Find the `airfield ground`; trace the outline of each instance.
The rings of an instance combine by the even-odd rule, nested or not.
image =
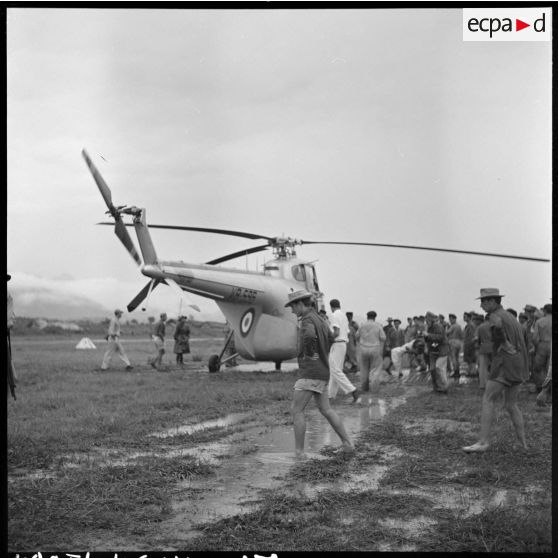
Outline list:
[[[296,464],[292,458],[292,435],[289,408],[295,372],[224,371],[213,375],[206,371],[207,356],[218,351],[221,339],[192,339],[192,359],[182,371],[170,363],[166,372],[156,372],[145,363],[153,348],[147,340],[123,340],[135,369],[127,373],[116,360],[112,371],[98,371],[106,343],[93,337],[97,350],[75,350],[80,334],[12,338],[14,359],[19,377],[16,400],[8,399],[8,542],[10,551],[229,550],[265,549],[271,551],[460,551],[551,552],[551,409],[539,410],[527,389],[519,394],[531,450],[522,454],[515,443],[510,421],[501,407],[498,412],[492,449],[485,454],[465,455],[459,448],[475,440],[482,402],[475,383],[454,384],[447,396],[434,395],[423,381],[385,383],[371,404],[355,406],[340,397],[334,404],[356,441],[356,454],[349,456],[336,452],[339,442],[313,406],[308,412],[307,447],[313,459]]]

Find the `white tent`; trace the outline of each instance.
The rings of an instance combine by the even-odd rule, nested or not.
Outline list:
[[[80,342],[76,345],[76,349],[96,349],[96,347],[94,344],[88,337],[85,337],[80,340]]]

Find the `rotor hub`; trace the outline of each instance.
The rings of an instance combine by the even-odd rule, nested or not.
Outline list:
[[[289,237],[276,237],[270,240],[270,245],[273,251],[275,257],[285,259],[289,257],[296,256],[295,246],[303,244],[300,240]]]

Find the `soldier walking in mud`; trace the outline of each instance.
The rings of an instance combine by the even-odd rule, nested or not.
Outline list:
[[[308,291],[303,290],[290,293],[285,307],[289,307],[299,320],[298,359],[299,368],[297,381],[294,386],[294,393],[291,408],[295,440],[295,455],[297,459],[305,459],[304,447],[306,428],[306,422],[305,409],[311,398],[317,403],[318,409],[341,439],[343,451],[354,452],[354,446],[340,418],[330,405],[328,397],[328,385],[330,377],[329,358],[330,347],[333,340],[332,333],[328,326],[316,311],[312,294]]]
[[[494,419],[496,402],[502,393],[504,394],[504,406],[510,417],[522,448],[528,449],[525,436],[523,416],[517,404],[517,397],[520,386],[528,377],[528,355],[521,326],[510,313],[503,309],[501,302],[502,296],[496,288],[483,288],[480,293],[481,308],[487,313],[491,328],[493,347],[491,366],[483,398],[481,416],[481,426],[478,440],[475,444],[461,448],[467,453],[484,452],[489,448],[491,428]]]
[[[331,313],[330,325],[333,332],[333,341],[329,355],[329,362],[330,378],[328,390],[330,399],[334,399],[339,389],[346,394],[351,394],[353,399],[353,403],[358,403],[360,394],[359,390],[352,384],[343,371],[343,366],[345,359],[346,347],[348,340],[349,323],[346,316],[342,313],[340,303],[338,299],[332,299],[330,302]]]

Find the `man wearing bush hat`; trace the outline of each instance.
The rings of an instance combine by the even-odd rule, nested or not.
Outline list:
[[[509,415],[522,448],[527,449],[524,427],[523,416],[517,404],[517,396],[521,383],[527,379],[527,351],[521,326],[513,316],[502,307],[501,300],[504,295],[495,288],[484,288],[480,293],[481,308],[487,313],[491,329],[493,348],[491,365],[482,402],[481,421],[481,427],[478,441],[474,445],[463,447],[464,451],[470,453],[487,451],[490,444],[490,435],[495,413],[496,402],[502,393],[504,394],[504,406]]]
[[[299,320],[298,339],[298,378],[294,386],[294,392],[291,408],[295,440],[295,455],[297,459],[305,459],[304,446],[306,427],[305,409],[311,398],[314,398],[320,412],[326,419],[341,439],[343,450],[353,452],[354,446],[340,418],[330,405],[328,395],[328,385],[330,377],[329,358],[329,352],[333,339],[333,335],[327,323],[320,317],[316,311],[313,294],[306,290],[300,290],[289,293],[285,307],[289,307]]]

